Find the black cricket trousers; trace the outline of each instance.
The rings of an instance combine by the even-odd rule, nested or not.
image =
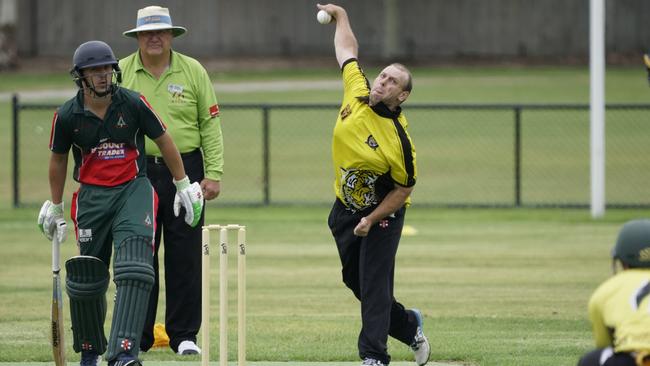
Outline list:
[[[152,347],[154,341],[153,328],[155,323],[159,292],[159,265],[158,254],[161,243],[161,233],[164,238],[165,253],[164,258],[166,296],[165,329],[170,338],[170,348],[176,352],[180,343],[185,340],[196,341],[196,337],[201,325],[201,232],[204,221],[205,209],[199,222],[193,229],[184,220],[184,211],[183,207],[178,217],[173,215],[173,203],[176,191],[171,173],[161,158],[147,157],[147,174],[159,198],[154,259],[155,281],[149,300],[147,318],[144,325],[141,349],[145,351]],[[191,182],[202,182],[204,175],[202,153],[198,149],[189,153],[181,154],[186,173]]]
[[[328,224],[335,240],[342,266],[342,279],[345,284],[361,302],[361,313],[362,327],[358,339],[359,355],[361,359],[372,358],[387,364],[391,361],[387,349],[387,341],[388,335],[408,345],[414,340],[417,325],[417,321],[411,312],[407,311],[393,296],[395,258],[404,222],[405,208],[401,208],[396,213],[373,225],[366,237],[355,236],[352,231],[361,218],[369,214],[374,207],[354,213],[349,210],[337,199],[333,206],[328,219]]]
[[[635,358],[631,354],[626,352],[618,353],[613,352],[612,348],[608,347],[609,348],[601,348],[593,350],[584,355],[578,362],[578,366],[636,366],[637,364]]]

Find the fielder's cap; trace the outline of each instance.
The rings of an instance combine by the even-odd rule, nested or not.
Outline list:
[[[138,10],[137,17],[136,27],[123,33],[124,36],[136,38],[138,32],[170,29],[174,38],[185,33],[187,29],[180,26],[173,26],[170,14],[168,8],[157,6],[149,6]]]

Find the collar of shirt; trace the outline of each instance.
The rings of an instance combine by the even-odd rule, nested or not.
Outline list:
[[[170,49],[170,63],[167,70],[173,73],[183,71],[176,59],[176,52]],[[142,71],[145,72],[149,72],[145,68],[142,62],[140,55],[140,51],[138,49],[138,53],[134,60],[135,62],[135,71],[138,72]]]
[[[379,115],[383,117],[393,119],[397,119],[401,113],[401,107],[398,106],[395,111],[391,111],[383,102],[380,102],[375,105],[371,107],[374,112]]]
[[[84,95],[83,90],[80,89],[77,94],[74,100],[73,107],[73,114],[85,114],[84,101]],[[118,106],[124,102],[124,97],[120,88],[118,87],[116,92],[111,96],[111,101],[110,106]]]

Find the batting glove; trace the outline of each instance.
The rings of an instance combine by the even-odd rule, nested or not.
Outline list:
[[[54,204],[48,200],[44,202],[44,203],[39,213],[38,220],[38,225],[40,230],[48,240],[51,240],[56,233],[59,243],[63,243],[67,237],[67,229],[66,222],[63,216],[64,208],[64,203]]]
[[[185,215],[184,219],[187,224],[193,227],[197,225],[201,217],[204,202],[202,190],[199,183],[195,182],[191,184],[187,176],[179,181],[173,180],[177,190],[174,200],[173,209],[174,214],[177,218],[179,216],[181,205],[185,210]]]

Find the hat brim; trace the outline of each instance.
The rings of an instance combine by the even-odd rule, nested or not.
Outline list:
[[[172,30],[172,37],[177,37],[186,33],[187,29],[183,27],[179,26],[171,26],[167,24],[159,23],[151,23],[153,24],[148,24],[123,32],[124,36],[133,38],[137,38],[137,33],[142,32],[160,30]]]

